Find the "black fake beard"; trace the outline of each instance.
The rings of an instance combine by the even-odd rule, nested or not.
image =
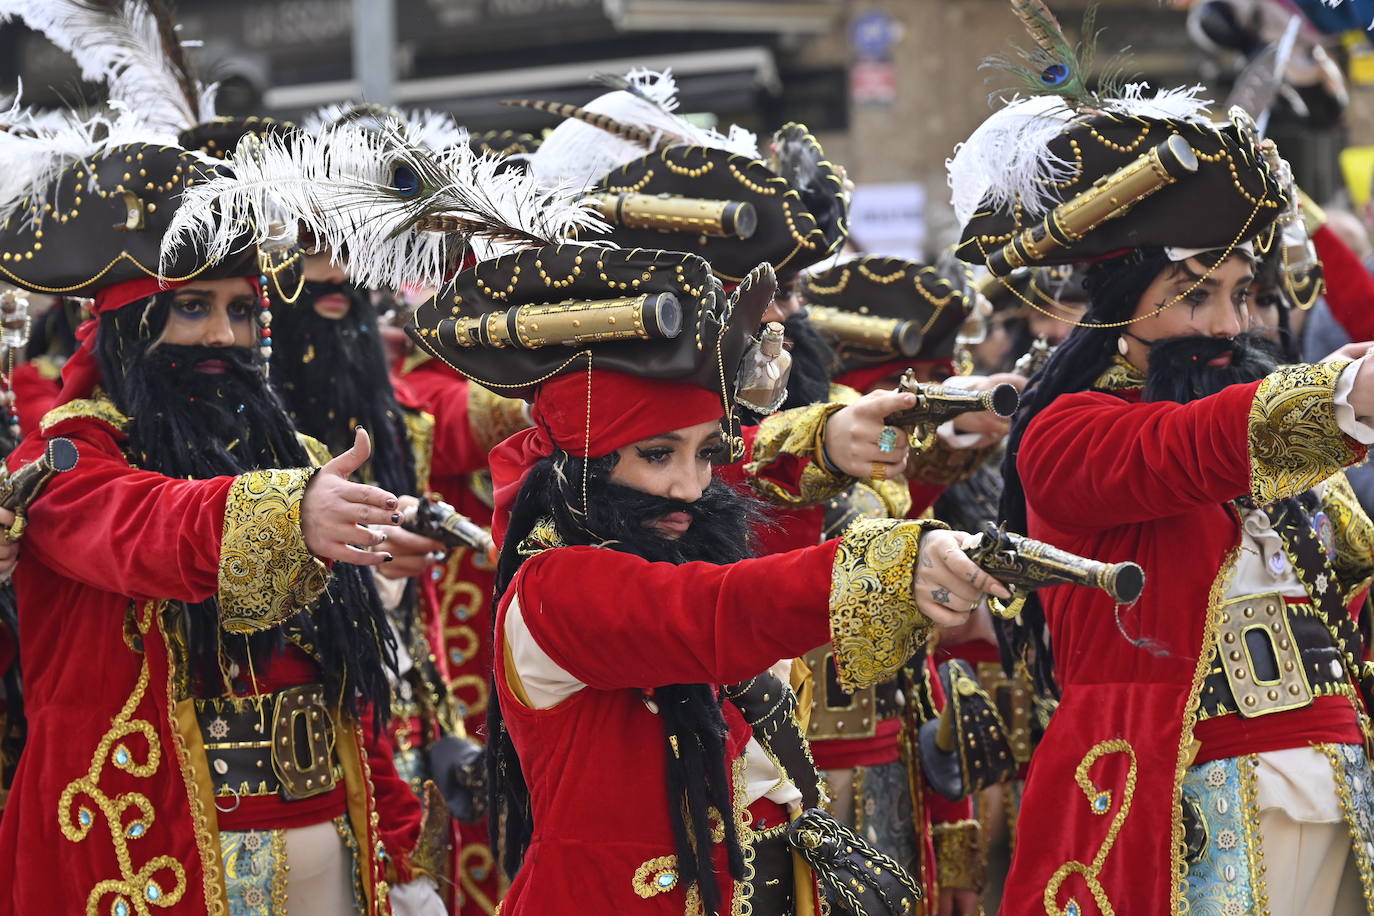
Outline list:
[[[1186,336],[1157,340],[1150,346],[1149,363],[1142,398],[1146,402],[1163,401],[1185,403],[1215,394],[1232,385],[1258,381],[1274,371],[1278,364],[1278,346],[1257,331],[1247,331],[1233,338],[1221,338],[1202,336]],[[1228,352],[1232,354],[1231,364],[1223,367],[1207,366],[1208,361]]]
[[[699,561],[717,564],[728,564],[752,556],[751,529],[758,518],[760,509],[752,498],[741,494],[722,481],[713,480],[696,501],[690,503],[656,496],[633,488],[607,482],[589,480],[587,497],[589,506],[586,527],[603,546],[633,554],[650,561],[678,564]],[[677,538],[666,538],[649,526],[651,522],[675,512],[687,513],[692,519],[692,525]]]
[[[367,429],[372,438],[373,456],[363,474],[395,494],[412,494],[416,491],[413,458],[408,447],[401,408],[397,405],[377,324],[377,316],[368,293],[350,284],[310,283],[297,303],[279,310],[273,326],[273,354],[270,380],[298,430],[324,443],[334,455],[351,447],[357,425]],[[340,293],[350,301],[350,311],[340,319],[323,318],[312,306],[320,296]]]
[[[205,478],[267,468],[301,466],[310,463],[290,421],[264,379],[254,351],[241,347],[217,347],[162,344],[147,351],[125,370],[120,408],[129,416],[129,447],[140,467],[177,478]],[[198,370],[199,363],[214,359],[225,365],[223,373],[209,374]]]
[[[255,352],[246,348],[160,345],[147,348],[145,341],[160,333],[166,310],[165,302],[158,305],[146,337],[138,328],[137,313],[125,308],[102,318],[100,346],[101,372],[117,407],[129,417],[127,450],[136,466],[175,478],[203,479],[273,468],[310,467],[311,461],[283,408],[262,376]],[[357,718],[364,705],[372,709],[375,728],[389,720],[390,688],[387,672],[395,670],[395,642],[370,574],[358,567],[336,563],[329,587],[310,612],[301,612],[283,627],[228,640],[221,629],[217,596],[185,605],[187,664],[197,695],[218,696],[230,687],[223,680],[221,660],[234,660],[242,670],[268,671],[272,659],[285,645],[285,629],[298,630],[300,643],[311,646],[328,696]],[[201,373],[194,368],[206,358],[222,361],[226,371],[216,374]]]

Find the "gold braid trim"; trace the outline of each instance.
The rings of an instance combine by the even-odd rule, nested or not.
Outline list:
[[[1099,788],[1090,775],[1090,770],[1097,761],[1109,755],[1122,754],[1128,758],[1128,769],[1120,794],[1119,805],[1091,862],[1069,861],[1059,867],[1046,885],[1043,897],[1045,913],[1060,916],[1082,911],[1082,905],[1071,897],[1062,908],[1057,901],[1058,891],[1071,874],[1080,875],[1102,916],[1114,916],[1114,908],[1099,878],[1107,857],[1111,852],[1133,804],[1138,770],[1136,754],[1126,739],[1116,738],[1095,744],[1082,759],[1076,769],[1075,780],[1088,801],[1091,813],[1104,816],[1111,811],[1115,799],[1112,790]]]
[[[1264,865],[1263,848],[1259,822],[1260,811],[1257,799],[1257,779],[1258,755],[1252,754],[1240,757],[1237,761],[1237,767],[1242,805],[1242,817],[1249,840],[1246,845],[1248,870],[1255,909],[1253,916],[1270,916],[1267,888],[1266,866]],[[1338,791],[1342,780],[1337,779]]]
[[[152,722],[135,716],[151,682],[149,661],[144,655],[134,687],[97,744],[86,773],[68,783],[61,793],[57,814],[61,832],[66,839],[77,845],[90,838],[102,846],[106,840],[118,866],[118,875],[99,881],[88,891],[85,916],[107,913],[117,916],[149,916],[151,910],[176,906],[189,887],[184,867],[173,855],[149,856],[140,867],[134,864],[134,852],[149,852],[140,841],[152,834],[157,825],[157,812],[146,794],[131,790],[128,778],[157,781],[164,748]],[[157,605],[148,601],[138,616],[139,631],[146,637]],[[110,771],[123,771],[125,778]]]
[[[1354,494],[1345,473],[1337,473],[1326,481],[1322,497],[1325,509],[1332,522],[1335,535],[1336,554],[1332,563],[1343,589],[1347,595],[1352,595],[1368,584],[1374,573],[1374,525]]]
[[[222,628],[229,633],[249,633],[274,628],[314,602],[327,587],[326,567],[306,549],[300,526],[300,505],[313,470],[305,469],[252,471],[239,476],[230,491],[226,505],[221,550],[218,594]]]
[[[435,418],[427,412],[402,408],[402,418],[413,457],[418,493],[422,494],[428,490],[432,467],[432,459],[434,440]]]
[[[503,440],[531,425],[527,415],[525,401],[499,395],[477,383],[469,381],[467,392],[468,423],[472,436],[483,451],[489,451]]]
[[[40,424],[43,433],[65,421],[78,418],[87,418],[101,421],[121,432],[127,428],[130,419],[120,411],[106,395],[98,391],[92,398],[73,400],[54,408],[44,415]]]
[[[921,535],[928,530],[947,527],[933,520],[912,521],[902,520],[858,519],[846,529],[835,555],[830,596],[830,628],[839,683],[849,693],[893,676],[921,648],[931,623],[917,608],[913,585]]]
[[[853,482],[853,478],[827,470],[822,454],[825,426],[831,416],[845,406],[841,403],[827,402],[775,413],[765,418],[758,427],[749,461],[744,465],[750,484],[764,498],[777,505],[800,507],[815,505],[838,495]],[[760,476],[764,469],[784,454],[811,459],[802,473],[797,494],[775,483]]]
[[[1302,364],[1280,367],[1260,383],[1249,413],[1249,440],[1251,464],[1251,494],[1258,504],[1266,504],[1301,493],[1359,459],[1359,455],[1349,444],[1337,425],[1333,398],[1337,378],[1350,362],[1339,361],[1313,365]]]
[[[214,790],[193,699],[182,698],[177,681],[185,677],[184,665],[177,663],[171,647],[175,644],[183,645],[181,655],[184,660],[184,638],[175,632],[176,623],[165,614],[164,606],[157,608],[157,623],[170,657],[167,670],[167,711],[170,741],[187,795],[193,830],[202,868],[202,890],[207,916],[224,916],[229,910],[217,820],[211,812],[214,805]]]
[[[931,826],[937,867],[937,887],[942,890],[949,889],[982,891],[986,883],[987,871],[986,853],[981,838],[981,827],[978,821],[969,819],[951,823],[942,823]]]
[[[1202,643],[1197,654],[1192,682],[1185,705],[1176,763],[1172,802],[1171,875],[1174,891],[1174,913],[1187,912],[1188,902],[1186,894],[1188,865],[1185,859],[1186,844],[1184,834],[1182,799],[1183,785],[1187,770],[1196,758],[1200,746],[1194,741],[1194,731],[1199,717],[1201,688],[1210,669],[1219,629],[1223,605],[1241,548],[1238,535],[1236,545],[1227,553],[1209,591]]]

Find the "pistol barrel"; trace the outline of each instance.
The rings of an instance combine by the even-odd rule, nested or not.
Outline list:
[[[965,548],[965,553],[987,572],[1004,584],[1026,591],[1049,585],[1072,584],[1103,590],[1118,603],[1131,603],[1139,598],[1145,585],[1145,575],[1140,566],[1130,561],[1110,564],[1076,555],[1045,543],[1001,530],[995,524],[987,523],[977,542]]]
[[[1013,385],[1002,383],[991,389],[981,391],[931,384],[908,382],[904,379],[901,389],[916,395],[918,400],[915,407],[889,415],[886,419],[886,424],[909,429],[919,425],[938,424],[968,412],[989,411],[1000,417],[1010,417],[1019,406],[1019,394]]]

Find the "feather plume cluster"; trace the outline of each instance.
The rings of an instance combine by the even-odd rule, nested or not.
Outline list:
[[[1054,185],[1073,177],[1074,165],[1049,151],[1049,144],[1080,111],[1059,95],[1040,95],[1014,100],[988,118],[967,140],[958,145],[946,165],[952,205],[960,224],[965,224],[981,205],[1003,210],[1019,204],[1028,218],[1038,217],[1060,202]],[[1101,99],[1100,110],[1117,114],[1207,123],[1209,100],[1201,97],[1202,86],[1149,92],[1143,83],[1126,85],[1116,97]]]
[[[42,209],[29,204],[43,200],[61,173],[74,164],[99,157],[106,149],[133,142],[158,142],[174,144],[174,139],[164,136],[152,136],[136,117],[125,111],[98,114],[83,118],[71,112],[34,112],[23,108],[17,96],[8,109],[0,113],[0,161],[5,165],[0,171],[0,225],[24,211],[31,226],[41,215]]]
[[[0,18],[18,17],[73,57],[86,80],[106,83],[111,106],[134,112],[150,129],[175,135],[178,131],[214,117],[214,86],[204,87],[193,75],[170,11],[162,0],[0,0]]]
[[[312,134],[303,131],[269,138],[245,137],[232,157],[233,173],[188,187],[164,241],[163,258],[172,258],[183,245],[203,246],[209,259],[225,258],[247,233],[266,246],[280,242],[296,225],[328,243],[335,254],[345,253],[349,277],[364,287],[399,289],[406,285],[443,286],[469,243],[486,252],[558,243],[583,230],[605,228],[593,211],[558,188],[541,188],[528,176],[513,170],[500,171],[501,159],[476,154],[465,141],[437,151],[413,144],[402,122],[382,120],[371,126],[345,122]]]
[[[683,144],[724,149],[752,159],[759,157],[756,135],[733,124],[726,133],[696,126],[673,112],[677,110],[676,85],[669,70],[658,72],[633,69],[626,77],[597,77],[600,81],[618,87],[582,107],[539,103],[519,103],[565,117],[528,160],[531,169],[543,184],[584,189],[592,187],[606,175],[625,164],[663,147]]]
[[[334,126],[351,123],[374,127],[384,120],[402,131],[409,142],[433,150],[441,150],[468,142],[468,131],[457,124],[451,114],[424,109],[402,109],[364,103],[338,103],[322,107],[305,118],[301,128],[315,135]]]
[[[1016,58],[990,57],[982,63],[983,68],[1000,70],[1010,75],[1015,85],[993,94],[1009,91],[1056,95],[1078,106],[1095,105],[1115,94],[1122,84],[1122,65],[1119,58],[1113,58],[1096,78],[1096,89],[1089,89],[1096,57],[1095,7],[1089,7],[1083,18],[1080,42],[1070,42],[1058,21],[1043,0],[1011,0],[1012,9],[1025,28],[1032,42],[1032,47],[1015,47]]]

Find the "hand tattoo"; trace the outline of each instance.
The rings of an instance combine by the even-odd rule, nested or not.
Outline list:
[[[919,556],[919,564],[925,568],[934,568],[934,563],[928,551],[922,551]]]
[[[932,590],[932,597],[938,604],[948,606],[951,599],[951,594],[946,588],[938,587]]]

